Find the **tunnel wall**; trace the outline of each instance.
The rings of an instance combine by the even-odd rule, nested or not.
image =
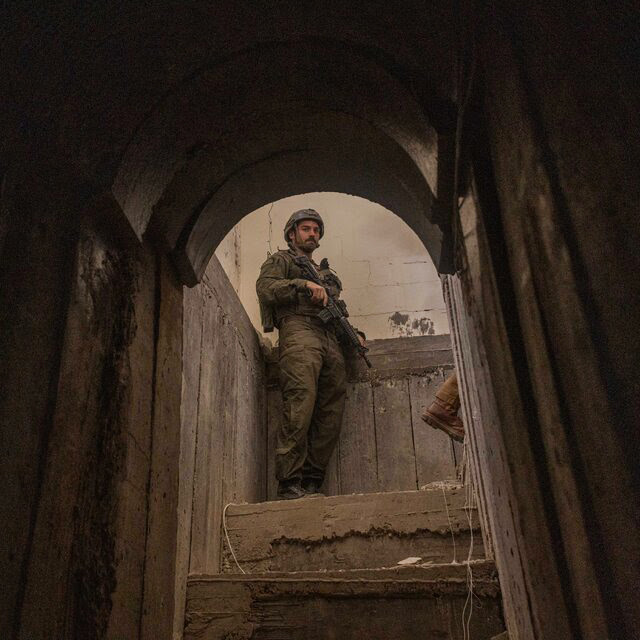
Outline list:
[[[466,382],[480,388],[483,429],[471,438],[487,484],[487,499],[510,636],[521,638],[628,638],[639,625],[640,611],[634,592],[640,550],[638,537],[640,505],[637,366],[640,344],[637,328],[639,279],[630,276],[639,270],[637,209],[639,198],[637,106],[637,58],[632,55],[629,8],[602,8],[591,2],[552,8],[548,3],[535,3],[516,13],[505,3],[496,3],[474,19],[475,61],[471,61],[466,133],[471,165],[473,207],[467,203],[461,208],[458,256],[460,276],[458,320],[466,324],[467,342],[461,353],[475,371]]]
[[[180,451],[179,408],[182,370],[182,292],[165,260],[157,260],[147,244],[127,250],[114,229],[123,212],[115,206],[106,227],[87,227],[88,198],[112,187],[125,153],[157,104],[200,70],[237,51],[274,40],[321,38],[361,44],[408,84],[422,107],[435,98],[466,104],[453,89],[457,20],[451,3],[434,3],[434,12],[412,2],[404,12],[385,2],[364,14],[325,3],[273,5],[275,13],[252,6],[196,3],[137,5],[124,12],[119,3],[13,3],[3,51],[2,182],[0,281],[0,474],[4,491],[0,524],[3,580],[0,636],[28,638],[113,635],[159,637],[173,615],[174,570],[171,553],[152,554],[175,546],[179,483],[175,471]],[[470,150],[484,246],[468,251],[468,273],[461,272],[463,300],[479,337],[499,420],[490,434],[483,468],[498,493],[502,476],[513,490],[495,513],[505,517],[505,528],[495,527],[497,563],[507,566],[515,535],[522,579],[504,592],[523,614],[520,622],[509,617],[511,635],[518,638],[629,638],[640,625],[637,591],[640,498],[638,418],[639,304],[639,186],[637,12],[626,2],[534,2],[515,9],[509,2],[463,3],[484,9],[473,21],[478,95],[470,102],[482,115]],[[362,165],[354,163],[348,177],[329,153],[306,166],[312,179],[320,169],[333,169],[331,185],[347,190],[361,184]],[[209,114],[208,104],[225,104],[226,92],[192,100],[193,109]],[[145,531],[144,552],[123,546],[130,531]],[[134,487],[138,465],[146,479],[144,500]],[[365,179],[385,182],[384,161]],[[194,208],[166,207],[171,221]],[[331,146],[347,146],[342,138],[326,137]],[[134,163],[128,175],[134,178],[145,168]],[[295,154],[284,167],[297,170]],[[241,135],[228,148],[241,149]],[[139,449],[141,462],[128,467]],[[207,157],[218,158],[215,143]]]
[[[171,546],[171,505],[175,478],[158,449],[169,450],[179,399],[181,340],[171,340],[172,326],[160,321],[161,310],[174,319],[171,302],[182,295],[168,268],[148,248],[117,232],[117,208],[111,199],[89,199],[70,178],[64,189],[60,168],[40,167],[27,193],[20,182],[7,182],[3,203],[5,236],[1,254],[0,325],[0,419],[3,442],[0,464],[4,496],[1,522],[3,585],[0,636],[35,639],[57,637],[138,637],[149,621],[142,618],[144,608],[154,617],[168,599],[161,580],[172,573],[173,559],[160,551],[159,539]]]
[[[188,564],[190,573],[215,573],[220,570],[221,520],[224,506],[231,502],[259,502],[266,499],[266,400],[264,359],[259,339],[237,295],[215,255],[208,266],[202,283],[185,291],[184,356],[182,418],[183,440],[188,450],[181,468],[185,475],[192,474],[192,492],[184,494],[184,504],[191,516],[190,549]]]
[[[21,193],[12,194],[5,179],[1,215],[4,234],[1,254],[0,313],[0,419],[3,443],[0,454],[0,477],[4,488],[0,524],[3,543],[0,561],[4,577],[2,605],[0,611],[0,637],[13,637],[14,629],[20,628],[23,606],[40,575],[31,553],[36,543],[38,525],[37,516],[49,443],[52,436],[58,382],[61,372],[61,354],[70,294],[70,283],[75,271],[77,234],[73,226],[73,216],[66,221],[76,202],[58,201],[58,207],[44,208],[44,197],[52,182],[32,191],[33,199],[20,198]],[[67,596],[66,587],[58,585],[46,607],[56,612],[51,621],[53,628],[60,630],[64,622],[59,608]],[[70,544],[69,540],[61,551],[63,571],[69,563]],[[31,620],[32,627],[44,622]]]

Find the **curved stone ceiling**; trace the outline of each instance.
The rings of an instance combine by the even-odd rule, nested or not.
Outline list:
[[[168,95],[140,127],[126,150],[112,190],[139,238],[150,228],[155,239],[172,254],[186,284],[196,284],[214,250],[227,231],[242,217],[269,201],[309,191],[340,191],[374,200],[401,216],[421,238],[437,265],[442,234],[431,220],[436,176],[436,135],[414,95],[380,63],[337,43],[288,43],[248,50],[199,72]]]

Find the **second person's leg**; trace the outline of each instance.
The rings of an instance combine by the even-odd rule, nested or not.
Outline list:
[[[460,407],[460,402],[457,378],[456,372],[453,372],[445,381],[437,391],[435,400],[424,412],[421,417],[426,422],[434,428],[442,430],[453,439],[459,442],[463,442],[464,438],[464,427],[462,421],[457,415]]]

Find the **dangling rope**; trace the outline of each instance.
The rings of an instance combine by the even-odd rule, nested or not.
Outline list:
[[[449,511],[448,506],[445,489],[444,483],[442,483],[441,487],[443,495],[449,526],[451,534],[453,546],[453,558],[450,564],[457,564],[456,553],[456,542]]]
[[[474,540],[472,513],[475,503],[475,489],[471,480],[471,474],[467,474],[467,481],[465,485],[465,509],[469,525],[470,537],[470,542],[468,555],[466,563],[467,573],[467,596],[462,614],[463,636],[463,640],[471,640],[470,628],[470,624],[473,611],[473,596],[474,598],[473,585],[472,556],[473,552]],[[468,443],[468,438],[465,438],[463,449],[463,457],[467,462],[469,458]],[[468,608],[468,616],[465,618]]]
[[[233,503],[229,503],[224,507],[222,517],[223,525],[223,529],[225,537],[227,544],[232,556],[235,563],[242,574],[246,574],[245,570],[241,566],[238,561],[236,555],[230,542],[226,524],[226,511],[229,506],[238,506]]]

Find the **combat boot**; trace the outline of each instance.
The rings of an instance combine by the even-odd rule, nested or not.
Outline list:
[[[322,482],[315,479],[302,479],[302,488],[307,496],[324,496],[320,489]]]
[[[463,424],[456,411],[448,404],[436,398],[434,402],[425,410],[421,417],[425,422],[434,428],[442,430],[453,439],[459,442],[463,442],[465,433]]]
[[[306,493],[302,488],[299,480],[294,480],[292,481],[284,481],[279,483],[277,494],[278,498],[286,500],[302,498],[305,497]]]

